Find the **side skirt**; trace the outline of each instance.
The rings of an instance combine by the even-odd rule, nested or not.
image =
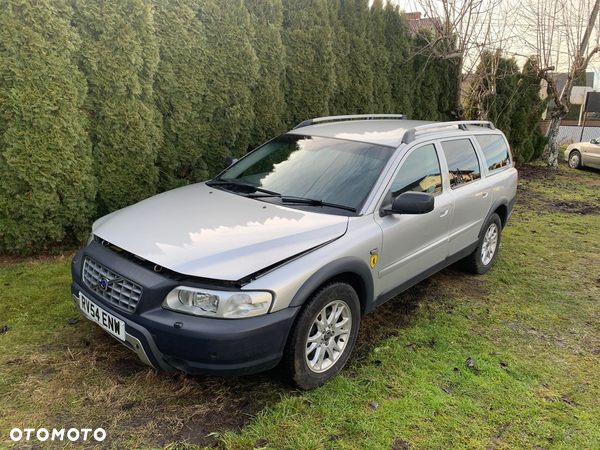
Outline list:
[[[474,251],[475,251],[479,243],[479,239],[462,250],[446,257],[443,261],[422,272],[410,279],[398,285],[383,292],[371,303],[371,307],[368,307],[365,315],[372,311],[379,306],[413,286],[443,269],[451,265],[469,255]]]

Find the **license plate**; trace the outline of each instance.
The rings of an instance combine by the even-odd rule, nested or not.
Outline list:
[[[86,316],[88,318],[96,323],[112,335],[125,342],[125,322],[110,314],[90,300],[80,292],[79,295],[79,304],[80,308]]]

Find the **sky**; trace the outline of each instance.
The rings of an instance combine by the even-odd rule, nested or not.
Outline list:
[[[524,62],[527,55],[531,54],[531,49],[526,45],[527,27],[520,12],[520,0],[502,0],[503,3],[498,12],[497,18],[498,24],[496,27],[498,31],[512,36],[504,45],[505,54],[514,56],[521,65]],[[409,12],[418,11],[425,12],[420,6],[422,0],[391,0],[393,4],[398,4],[402,10]],[[587,71],[595,72],[595,88],[600,91],[600,52],[590,62]],[[513,28],[504,26],[506,22],[505,14],[514,14],[509,22],[513,24]],[[560,62],[558,66],[560,71],[566,71],[568,66],[563,62]],[[600,25],[599,24],[594,35],[594,39],[598,39]],[[570,0],[573,4],[577,4],[578,0]],[[596,43],[590,40],[590,46]],[[529,38],[535,40],[532,34]],[[564,42],[560,47],[565,48]],[[491,2],[496,0],[488,0]]]

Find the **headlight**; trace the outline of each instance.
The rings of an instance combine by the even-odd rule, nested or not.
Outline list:
[[[245,318],[263,315],[268,312],[272,302],[272,293],[261,291],[217,291],[181,286],[171,291],[166,297],[162,304],[163,308],[182,313],[199,316],[230,319]]]

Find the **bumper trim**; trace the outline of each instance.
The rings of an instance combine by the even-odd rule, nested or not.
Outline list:
[[[135,352],[139,359],[145,364],[151,367],[155,368],[149,359],[140,341],[136,338],[130,334],[126,333],[126,341],[131,345],[131,349]],[[121,342],[123,341],[118,341]]]
[[[122,341],[109,333],[106,333],[118,342],[134,352],[143,363],[153,368],[158,369],[150,360],[147,355],[143,345],[142,345],[141,341],[132,335],[126,332],[125,335],[125,342]],[[83,312],[79,306],[79,298],[75,294],[71,294],[76,307],[80,314],[85,318],[89,320]]]

